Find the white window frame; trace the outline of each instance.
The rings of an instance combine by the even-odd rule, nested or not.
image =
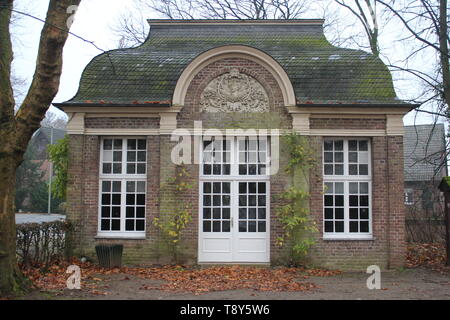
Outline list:
[[[98,205],[98,220],[97,237],[102,238],[121,238],[142,239],[146,237],[147,197],[147,173],[149,169],[148,160],[148,142],[147,137],[139,136],[129,136],[125,137],[119,136],[105,136],[100,139],[99,180]],[[101,230],[102,186],[103,181],[121,181],[120,228],[120,230],[115,231],[111,230],[107,231]],[[127,181],[145,181],[144,227],[144,231],[126,231],[126,195],[127,194],[126,187]],[[127,139],[140,139],[146,141],[146,172],[143,174],[126,174],[127,154]],[[104,141],[109,139],[115,140],[120,139],[122,140],[122,173],[118,174],[112,173],[104,175],[103,171]]]
[[[362,137],[334,137],[332,138],[324,138],[322,142],[322,157],[323,183],[324,193],[322,199],[323,202],[322,217],[323,226],[322,231],[324,240],[369,240],[373,239],[372,201],[372,156],[371,139]],[[368,188],[369,228],[369,232],[349,232],[350,225],[349,184],[353,182],[368,182]],[[344,232],[325,232],[325,185],[328,182],[344,182]],[[349,175],[349,166],[348,155],[349,149],[348,145],[350,140],[364,140],[368,142],[368,175]],[[325,141],[339,141],[339,140],[343,141],[344,162],[343,160],[344,170],[343,175],[325,175],[324,165]]]
[[[202,233],[207,233],[203,231],[203,219],[201,218],[203,213],[203,182],[230,182],[231,194],[230,192],[231,198],[230,212],[233,218],[233,210],[238,210],[239,206],[237,201],[239,194],[238,186],[239,182],[257,182],[255,183],[262,182],[266,183],[266,232],[269,232],[270,228],[270,170],[269,161],[271,153],[271,149],[270,138],[265,136],[266,148],[266,155],[265,160],[266,169],[265,174],[257,174],[253,175],[247,174],[239,174],[239,141],[248,137],[246,136],[228,136],[223,138],[230,139],[230,174],[223,174],[223,169],[221,174],[203,174],[203,143],[206,137],[199,137],[200,142],[199,155],[200,162],[199,197],[199,205],[201,216],[199,226],[199,231]],[[231,221],[232,229],[238,227],[239,218],[237,217]],[[263,137],[254,137],[258,139]]]
[[[265,156],[265,174],[258,174],[252,175],[247,173],[247,175],[239,174],[239,164],[241,164],[239,161],[239,141],[246,138],[252,138],[252,136],[224,136],[223,139],[230,141],[230,161],[225,164],[230,164],[230,174],[223,174],[223,167],[221,170],[222,174],[204,174],[203,143],[207,137],[209,140],[212,136],[205,136],[203,137],[199,137],[200,145],[199,151],[200,169],[200,177],[203,179],[215,179],[226,180],[228,179],[233,180],[239,179],[260,180],[265,178],[269,180],[270,174],[270,165],[271,145],[269,136],[264,136],[266,144]],[[222,158],[221,165],[225,163]],[[255,138],[261,138],[263,137],[255,136]],[[264,164],[262,161],[261,164]]]
[[[198,252],[199,262],[204,263],[219,262],[228,263],[249,262],[248,256],[258,256],[255,261],[265,263],[269,261],[270,253],[270,210],[271,206],[270,199],[270,183],[269,164],[271,151],[270,136],[264,136],[266,143],[266,169],[265,174],[259,174],[251,175],[247,173],[246,175],[239,174],[239,149],[238,141],[247,135],[225,136],[231,140],[230,151],[230,174],[212,174],[203,175],[203,141],[211,136],[206,135],[197,137],[199,142],[198,155],[199,153],[199,194],[198,203],[199,207],[198,240]],[[231,219],[229,232],[216,232],[203,230],[203,198],[204,194],[203,189],[206,182],[230,182],[230,215]],[[252,182],[264,182],[266,187],[265,200],[265,231],[257,232],[243,231],[239,231],[239,182],[251,183]],[[254,251],[250,249],[240,248],[242,241],[259,242],[263,240],[265,248],[263,251]],[[217,241],[224,240],[229,240],[230,246],[228,249],[208,247]],[[263,221],[258,216],[258,211],[255,219],[246,218],[247,226],[249,220],[254,220],[259,228],[258,222]]]

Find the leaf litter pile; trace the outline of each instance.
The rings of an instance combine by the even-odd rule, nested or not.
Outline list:
[[[412,243],[408,245],[406,261],[406,266],[409,268],[425,267],[441,273],[450,273],[450,266],[446,266],[445,263],[446,258],[445,245],[440,243]]]
[[[66,289],[66,282],[70,274],[65,273],[67,268],[70,264],[75,264],[81,267],[81,281],[82,289],[86,290],[95,295],[107,295],[108,293],[102,290],[109,287],[106,283],[111,279],[112,275],[117,275],[115,279],[130,280],[130,275],[145,280],[164,280],[160,285],[147,285],[137,284],[139,290],[156,290],[186,292],[190,292],[196,295],[214,291],[248,289],[258,291],[307,291],[318,287],[313,283],[306,280],[311,276],[333,276],[341,273],[342,271],[319,269],[289,268],[285,267],[271,268],[244,266],[218,266],[201,268],[178,266],[127,267],[108,269],[103,269],[91,263],[82,263],[78,261],[73,261],[51,266],[45,273],[39,267],[23,269],[24,274],[32,281],[34,287],[43,291],[57,291]]]

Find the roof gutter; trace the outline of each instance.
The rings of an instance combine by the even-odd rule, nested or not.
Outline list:
[[[297,103],[296,106],[299,107],[321,107],[325,108],[326,107],[348,107],[359,108],[363,107],[384,108],[396,108],[394,107],[403,108],[408,108],[412,110],[420,106],[420,104],[411,104],[407,103],[397,104],[375,104],[377,103],[371,104],[367,103],[363,104],[359,104],[357,103],[353,104],[343,103],[327,103],[329,104],[323,103]]]
[[[80,107],[84,108],[97,107],[140,107],[145,108],[151,107],[149,108],[156,107],[170,107],[173,105],[170,103],[151,103],[133,104],[111,103],[52,103],[52,105],[56,107],[61,110],[62,110],[66,107]]]

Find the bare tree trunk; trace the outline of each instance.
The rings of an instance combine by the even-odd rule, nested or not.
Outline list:
[[[13,295],[25,289],[25,282],[17,265],[16,252],[16,234],[14,201],[15,191],[15,171],[22,161],[29,141],[34,131],[38,128],[58,90],[62,67],[62,54],[65,43],[69,34],[67,22],[71,14],[68,9],[71,5],[78,5],[81,0],[50,0],[46,18],[41,34],[35,72],[31,86],[25,99],[18,112],[14,116],[14,100],[10,77],[13,54],[9,29],[13,7],[13,0],[0,0],[0,296]]]
[[[359,20],[363,27],[367,36],[367,40],[369,44],[372,54],[378,57],[380,54],[379,43],[378,34],[379,36],[378,23],[378,19],[376,9],[376,1],[372,2],[368,0],[365,0],[365,11],[363,5],[357,0],[354,1],[358,10],[354,9],[351,5],[340,0],[335,0],[336,3],[343,7],[347,9]],[[368,18],[366,14],[367,10],[369,14]]]
[[[19,293],[24,287],[24,280],[17,265],[16,258],[16,231],[14,205],[15,166],[11,164],[15,161],[9,157],[2,157],[0,160],[0,295],[15,294]],[[0,130],[0,135],[3,134]]]
[[[440,5],[439,28],[439,37],[440,57],[443,85],[443,98],[447,105],[447,107],[450,106],[450,74],[448,40],[447,10],[447,0],[440,0]]]

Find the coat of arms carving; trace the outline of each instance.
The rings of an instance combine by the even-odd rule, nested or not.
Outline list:
[[[211,81],[206,87],[202,93],[200,99],[201,111],[214,112],[265,112],[269,111],[269,100],[266,92],[262,85],[257,80],[252,77],[242,73],[237,69],[232,69],[227,73],[223,74]]]

